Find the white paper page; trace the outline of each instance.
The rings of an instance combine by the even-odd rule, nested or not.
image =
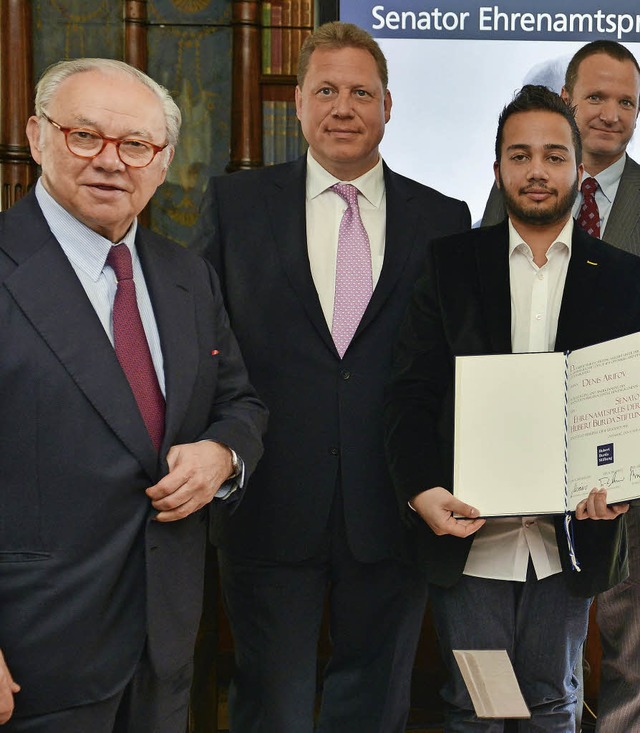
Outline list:
[[[571,510],[594,488],[606,487],[608,503],[640,497],[640,334],[637,333],[572,352],[569,358],[569,398],[568,413],[569,435],[569,493]]]
[[[530,714],[523,697],[510,660],[505,650],[452,650],[471,698],[476,715],[480,718],[531,718]]]
[[[456,358],[454,495],[477,508],[483,516],[563,513],[565,505],[565,359],[562,353],[535,353],[460,357]]]

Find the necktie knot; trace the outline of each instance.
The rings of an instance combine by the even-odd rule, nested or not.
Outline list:
[[[581,185],[581,192],[585,195],[594,195],[598,187],[598,184],[595,178],[589,177],[584,179]]]
[[[133,277],[132,260],[131,253],[126,244],[121,243],[117,245],[112,246],[107,257],[106,262],[114,271],[116,278],[119,282],[126,280],[131,280]]]
[[[354,185],[350,184],[336,183],[330,188],[334,191],[342,198],[343,198],[349,207],[357,206],[358,190]]]

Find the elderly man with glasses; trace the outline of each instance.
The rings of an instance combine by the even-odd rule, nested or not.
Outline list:
[[[165,88],[121,61],[82,59],[60,63],[46,71],[37,88],[35,113],[26,124],[31,153],[43,172],[34,190],[0,218],[0,432],[0,719],[6,731],[25,733],[185,733],[192,655],[201,609],[208,515],[235,503],[260,455],[266,412],[249,383],[212,268],[199,257],[138,226],[137,216],[165,178],[178,136],[181,114]]]

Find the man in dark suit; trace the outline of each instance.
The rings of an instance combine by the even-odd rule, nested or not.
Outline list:
[[[627,568],[624,524],[619,518],[629,505],[607,507],[605,490],[595,490],[580,503],[571,521],[574,550],[582,571],[574,570],[563,518],[540,517],[480,519],[478,510],[460,502],[451,494],[453,466],[453,388],[454,356],[463,355],[574,349],[637,331],[640,327],[640,259],[597,241],[575,226],[570,213],[581,173],[580,138],[573,114],[558,95],[540,86],[525,86],[501,115],[496,142],[495,178],[506,199],[509,218],[501,224],[433,242],[424,277],[419,281],[400,335],[387,402],[387,443],[391,472],[408,523],[413,527],[416,554],[429,575],[435,622],[450,678],[442,693],[450,706],[446,731],[501,731],[502,721],[476,719],[451,649],[507,649],[532,717],[517,729],[565,732],[573,729],[576,699],[573,672],[586,633],[590,597],[625,578]]]
[[[467,206],[390,171],[377,152],[391,109],[385,58],[369,34],[350,24],[330,23],[317,30],[302,47],[296,94],[297,112],[310,149],[307,156],[292,163],[212,180],[204,200],[196,246],[207,253],[220,276],[232,324],[256,386],[271,412],[264,460],[252,480],[252,490],[234,516],[218,517],[213,537],[218,546],[224,597],[234,637],[237,671],[230,696],[231,729],[236,733],[310,733],[313,729],[318,636],[327,588],[332,655],[325,672],[323,696],[317,726],[323,733],[401,733],[407,716],[410,674],[425,601],[425,583],[398,559],[402,528],[383,454],[381,409],[393,342],[430,237],[465,229],[471,222]],[[358,270],[362,255],[368,260],[361,273],[369,282],[368,302],[355,297],[365,288],[352,282],[347,291],[347,306],[361,306],[347,338],[337,325],[342,284],[343,219],[358,226],[360,252],[345,255],[347,269]],[[357,199],[356,213],[331,186],[342,181]]]
[[[562,96],[570,104],[576,106],[576,117],[583,144],[584,182],[591,178],[597,182],[595,193],[598,223],[597,234],[606,242],[636,255],[640,254],[640,165],[625,153],[634,131],[640,107],[640,68],[636,59],[628,49],[614,41],[598,40],[583,46],[572,58],[567,68]],[[597,726],[598,733],[615,733],[619,731],[640,729],[640,624],[632,622],[640,603],[640,504],[633,502],[626,520],[628,526],[630,575],[627,581],[600,595],[597,602],[597,617],[603,648]],[[494,224],[506,215],[502,198],[496,187],[491,193],[483,218],[483,225]],[[580,194],[572,211],[579,221],[584,197]]]
[[[32,154],[43,173],[34,190],[0,218],[0,332],[4,346],[0,364],[1,507],[0,529],[0,716],[8,731],[38,733],[185,733],[194,639],[201,613],[208,509],[214,495],[233,503],[259,457],[266,413],[250,384],[226,315],[215,273],[205,261],[137,225],[136,217],[164,178],[177,140],[181,114],[167,91],[141,72],[119,61],[81,58],[52,66],[38,83],[35,114],[26,125]]]
[[[598,40],[584,46],[576,53],[567,66],[562,96],[565,101],[576,108],[576,118],[582,138],[584,174],[583,179],[593,178],[599,183],[595,195],[600,216],[599,227],[601,239],[634,254],[640,255],[640,166],[625,152],[634,132],[640,106],[640,69],[637,61],[631,52],[619,43],[607,40]],[[492,226],[507,217],[504,200],[499,189],[494,185],[487,202],[482,220],[482,226]],[[584,197],[580,192],[573,207],[573,215],[578,217]]]

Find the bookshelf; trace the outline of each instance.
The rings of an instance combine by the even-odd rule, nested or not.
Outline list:
[[[233,51],[232,82],[232,126],[229,171],[255,168],[295,159],[307,148],[295,114],[294,92],[299,51],[303,41],[311,33],[314,23],[314,0],[233,0],[232,5]]]

